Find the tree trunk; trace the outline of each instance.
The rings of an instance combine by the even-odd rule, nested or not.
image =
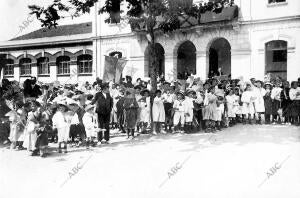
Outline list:
[[[151,82],[151,92],[154,93],[157,89],[157,67],[158,69],[157,51],[155,45],[155,41],[154,30],[153,28],[149,28],[149,32],[151,39],[152,40],[148,41],[149,49],[149,56],[150,62],[149,66]]]

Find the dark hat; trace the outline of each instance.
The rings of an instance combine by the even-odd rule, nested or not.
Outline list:
[[[159,93],[163,93],[162,92],[161,90],[157,90],[156,89],[155,94]]]
[[[147,91],[150,95],[150,91],[147,89],[145,89],[141,91],[141,95],[144,95]]]
[[[102,85],[100,86],[102,90],[108,88],[109,88],[109,83],[102,83],[104,84],[100,84]]]

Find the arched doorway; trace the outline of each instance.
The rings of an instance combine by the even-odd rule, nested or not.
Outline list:
[[[279,77],[285,80],[287,79],[287,43],[286,41],[278,40],[274,40],[276,41],[271,41],[265,44],[265,56],[266,60],[265,69],[265,74],[269,73]]]
[[[190,41],[186,41],[180,45],[177,52],[177,78],[180,79],[185,79],[192,74],[196,74],[196,48],[192,42]]]
[[[231,47],[229,43],[226,39],[222,38],[218,38],[212,42],[208,50],[209,54],[209,68],[208,77],[210,77],[222,75],[231,75]]]
[[[162,45],[158,43],[156,43],[155,46],[157,57],[158,63],[158,67],[156,69],[158,76],[164,75],[165,73],[165,53],[164,49]],[[145,77],[150,77],[150,70],[149,68],[151,60],[149,59],[151,58],[149,52],[149,46],[146,47],[144,58],[145,58],[144,63],[144,71]]]

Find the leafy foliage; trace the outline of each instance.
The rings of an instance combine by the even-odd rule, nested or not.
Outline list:
[[[194,17],[200,23],[201,14],[207,11],[221,12],[224,6],[227,4],[233,4],[233,0],[229,3],[229,0],[217,0],[214,2],[210,2],[204,5],[201,4],[197,5],[193,4],[193,0],[105,0],[104,5],[100,8],[99,13],[108,13],[109,15],[105,22],[119,22],[115,18],[120,19],[120,13],[125,12],[120,9],[120,4],[127,4],[127,11],[124,18],[128,19],[128,21],[133,31],[144,31],[149,35],[148,40],[150,48],[150,56],[153,60],[150,63],[150,70],[152,82],[156,83],[156,66],[158,65],[157,56],[155,48],[155,32],[160,31],[168,33],[181,28],[181,22],[179,18]],[[90,8],[94,6],[99,0],[67,0],[71,6],[67,6],[60,0],[54,0],[53,4],[52,4],[46,8],[33,5],[29,7],[31,10],[41,22],[43,26],[51,28],[57,26],[57,22],[61,17],[62,12],[66,12],[70,13],[73,9],[72,17],[76,17],[82,14],[90,12]],[[156,89],[156,85],[153,85],[154,89]]]

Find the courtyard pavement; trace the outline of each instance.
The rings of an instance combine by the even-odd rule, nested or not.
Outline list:
[[[272,125],[239,125],[214,134],[197,133],[193,134],[162,134],[155,136],[143,135],[134,140],[128,140],[124,137],[114,137],[110,145],[101,146],[88,150],[84,148],[72,149],[66,154],[53,153],[46,158],[34,157],[29,157],[26,151],[14,151],[4,148],[0,148],[0,198],[42,198],[61,198],[93,197],[106,198],[165,198],[169,197],[176,198],[251,198],[300,198],[300,127]]]

